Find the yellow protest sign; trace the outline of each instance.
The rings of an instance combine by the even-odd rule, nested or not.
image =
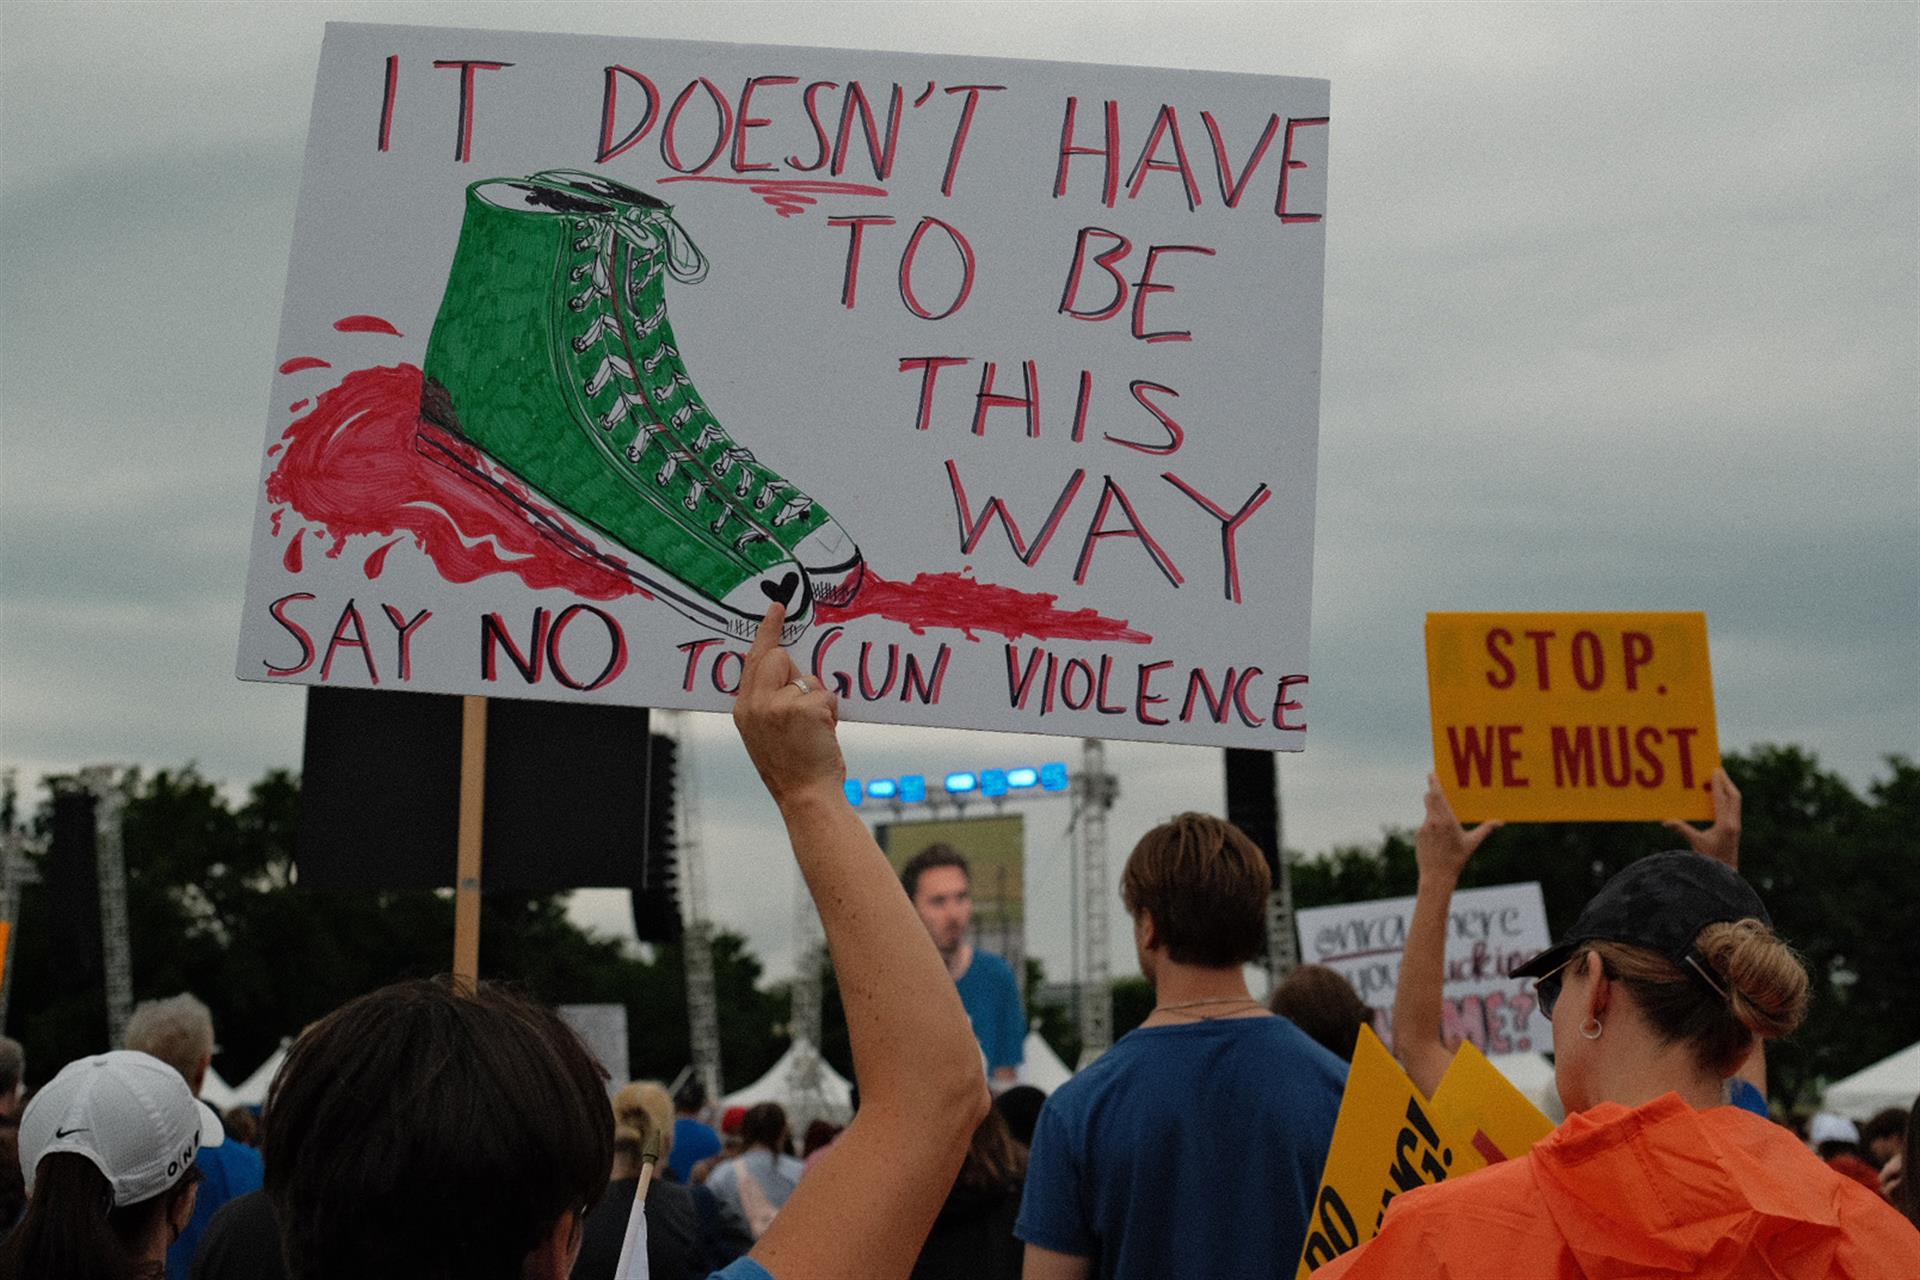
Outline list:
[[[1436,772],[1462,821],[1616,821],[1711,818],[1709,779],[1719,760],[1705,614],[1687,613],[1429,613],[1426,642]]]
[[[10,940],[11,924],[0,920],[0,981],[4,980]]]
[[[1443,1136],[1439,1122],[1418,1089],[1372,1030],[1363,1026],[1357,1043],[1321,1183],[1310,1220],[1296,1280],[1376,1235],[1387,1206],[1398,1193],[1483,1168],[1490,1162],[1472,1145]]]
[[[1488,1164],[1522,1155],[1554,1129],[1553,1122],[1494,1066],[1470,1041],[1461,1043],[1430,1102],[1442,1134],[1463,1137]]]

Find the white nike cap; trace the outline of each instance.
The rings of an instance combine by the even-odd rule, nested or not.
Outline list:
[[[88,1158],[110,1183],[116,1208],[145,1201],[173,1187],[193,1165],[199,1148],[224,1143],[224,1129],[213,1111],[197,1100],[178,1071],[152,1056],[138,1051],[119,1050],[72,1061],[36,1094],[21,1117],[18,1136],[21,1167],[29,1194],[40,1159],[54,1152],[75,1152]]]

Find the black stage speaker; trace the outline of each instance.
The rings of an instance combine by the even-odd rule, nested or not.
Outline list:
[[[1228,821],[1239,827],[1260,849],[1265,857],[1274,885],[1279,883],[1280,821],[1275,753],[1261,750],[1225,748],[1226,809]]]
[[[61,786],[54,794],[50,848],[45,869],[46,899],[54,922],[50,940],[55,971],[63,975],[62,985],[77,989],[100,986],[104,981],[97,855],[96,796],[78,786]]]
[[[646,708],[492,698],[488,703],[482,882],[484,889],[542,893],[582,887],[641,888],[646,882],[650,831],[672,830],[672,756],[667,754],[664,787],[651,784],[657,761]],[[295,857],[302,886],[332,889],[446,888],[455,882],[462,702],[459,696],[313,687],[308,692],[301,818]]]

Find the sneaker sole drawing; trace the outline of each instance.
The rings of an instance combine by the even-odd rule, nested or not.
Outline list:
[[[784,572],[768,571],[729,594],[727,600],[715,601],[584,520],[577,528],[558,519],[542,502],[557,510],[567,509],[476,444],[424,419],[416,427],[415,450],[426,459],[457,474],[569,555],[622,577],[696,623],[749,643],[757,637],[765,607],[778,600],[789,610],[779,641],[784,646],[798,641],[811,623],[813,600],[807,577],[794,562]]]

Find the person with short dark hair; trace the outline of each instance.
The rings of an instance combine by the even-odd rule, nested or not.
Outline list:
[[[714,1170],[705,1184],[713,1193],[742,1216],[756,1239],[763,1235],[792,1194],[804,1170],[801,1162],[791,1154],[785,1110],[777,1103],[765,1102],[749,1107],[741,1123],[742,1153]]]
[[[1877,1170],[1883,1168],[1889,1160],[1900,1152],[1905,1145],[1909,1121],[1909,1111],[1898,1106],[1881,1110],[1860,1126],[1860,1141],[1867,1158]]]
[[[122,1050],[75,1060],[48,1082],[27,1106],[18,1131],[19,1165],[29,1197],[24,1218],[0,1247],[0,1280],[143,1280],[162,1271],[167,1248],[190,1220],[201,1172],[194,1162],[198,1150],[224,1141],[217,1115],[196,1100],[181,1076],[168,1065],[145,1053]]]
[[[599,1201],[608,1181],[614,1138],[602,1071],[578,1038],[555,1013],[496,985],[441,980],[400,982],[351,1001],[309,1028],[295,1043],[278,1075],[264,1116],[265,1186],[280,1220],[292,1280],[405,1277],[475,1280],[537,1276],[563,1280],[573,1265],[583,1214]]]
[[[1015,974],[1003,958],[975,948],[970,935],[973,908],[971,868],[966,858],[947,843],[932,844],[907,861],[901,869],[901,884],[944,961],[960,995],[995,1087],[1015,1084],[1024,1058],[1026,1019]]]
[[[1344,1084],[1346,1064],[1249,993],[1242,967],[1265,954],[1269,874],[1262,853],[1240,830],[1218,819],[1188,812],[1146,834],[1132,851],[1121,879],[1122,898],[1131,915],[1141,971],[1155,987],[1156,1005],[1148,1018],[1048,1098],[1039,1116],[1016,1234],[1025,1242],[1026,1280],[1152,1280],[1183,1275],[1225,1280],[1290,1274],[1301,1254],[1308,1214],[1324,1165]]]
[[[674,1097],[675,1117],[673,1126],[671,1159],[664,1166],[676,1181],[687,1183],[691,1181],[694,1166],[720,1153],[722,1146],[720,1135],[699,1117],[708,1102],[706,1089],[698,1077],[691,1077],[683,1084]]]
[[[1324,965],[1304,964],[1296,966],[1269,996],[1268,1005],[1272,1012],[1289,1020],[1344,1061],[1351,1062],[1360,1028],[1372,1024],[1372,1012],[1346,977]]]

